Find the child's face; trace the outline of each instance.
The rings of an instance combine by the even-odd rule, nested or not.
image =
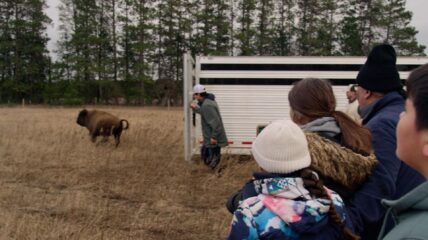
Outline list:
[[[416,170],[421,171],[424,167],[424,162],[428,162],[426,159],[428,159],[428,155],[426,155],[428,150],[427,142],[428,130],[422,130],[418,131],[416,127],[416,113],[412,99],[406,99],[406,104],[405,111],[400,114],[400,119],[396,129],[397,139],[397,146],[396,153],[399,159],[400,159]]]

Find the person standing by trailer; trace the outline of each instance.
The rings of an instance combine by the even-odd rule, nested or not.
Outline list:
[[[349,87],[347,93],[346,91],[346,95],[348,100],[348,106],[345,112],[349,117],[355,121],[360,124],[361,122],[361,118],[358,113],[358,108],[359,104],[358,104],[356,91],[357,87],[355,84],[351,84]]]
[[[356,81],[358,85],[357,92],[357,97],[359,104],[359,111],[360,115],[363,119],[363,125],[371,131],[372,135],[374,151],[379,163],[369,180],[359,191],[355,193],[352,203],[349,207],[357,232],[360,232],[362,239],[377,239],[386,210],[381,204],[381,198],[392,199],[396,199],[401,197],[423,182],[425,181],[424,177],[406,164],[398,159],[395,153],[396,145],[396,127],[399,120],[400,113],[404,111],[405,94],[396,65],[396,54],[394,49],[391,45],[384,44],[376,46],[372,49],[365,63],[358,73]],[[386,226],[386,230],[390,230],[391,222]]]
[[[405,111],[401,113],[399,122],[397,126],[397,147],[396,151],[398,158],[405,162],[428,179],[428,76],[428,63],[418,68],[411,73],[408,79],[407,84],[408,97],[406,101]],[[386,219],[394,217],[396,226],[382,239],[388,240],[399,239],[428,239],[428,232],[426,228],[428,221],[428,183],[425,182],[400,199],[393,201],[384,200],[383,204],[389,207],[386,215]],[[379,239],[381,239],[384,235],[382,230]]]
[[[214,95],[207,93],[205,87],[202,85],[198,84],[193,87],[193,95],[195,100],[197,100],[197,103],[191,103],[190,106],[196,113],[200,114],[201,118],[201,123],[203,138],[203,144],[201,148],[201,157],[204,163],[214,169],[217,167],[220,162],[221,158],[221,147],[224,147],[228,145],[228,142],[218,105],[214,100]]]

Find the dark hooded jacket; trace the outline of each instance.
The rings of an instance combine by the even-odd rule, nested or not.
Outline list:
[[[210,139],[213,138],[217,140],[217,145],[221,147],[224,147],[228,145],[228,141],[219,108],[215,100],[215,95],[207,93],[206,97],[200,102],[198,102],[198,107],[194,111],[201,115],[201,125],[204,142],[205,147],[211,148],[217,146],[210,144]]]
[[[373,147],[376,156],[379,162],[370,178],[354,196],[348,208],[351,213],[351,219],[353,220],[357,233],[360,233],[363,239],[377,239],[378,235],[386,209],[381,204],[381,199],[396,199],[404,195],[425,181],[424,177],[404,163],[398,159],[395,153],[396,145],[396,127],[398,123],[400,113],[404,111],[404,98],[397,92],[390,92],[372,105],[370,110],[365,115],[363,119],[363,125],[369,129],[372,133]],[[386,226],[386,230],[390,230],[390,226]]]

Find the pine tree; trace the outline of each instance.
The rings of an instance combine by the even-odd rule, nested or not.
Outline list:
[[[378,30],[383,14],[378,14],[383,12],[383,0],[370,0],[368,1],[358,1],[360,6],[359,7],[359,14],[358,18],[360,23],[360,34],[362,37],[362,49],[365,54],[368,54],[373,45],[377,44],[379,41],[380,33]]]
[[[59,61],[64,69],[62,78],[69,82],[71,81],[74,75],[73,68],[73,54],[74,54],[72,45],[71,41],[73,28],[75,28],[73,20],[74,6],[73,0],[62,0],[62,2],[59,6],[59,18],[60,24],[58,29],[60,37],[59,37],[57,54],[58,54]]]
[[[25,99],[31,102],[42,102],[44,98],[42,94],[47,71],[49,58],[46,46],[48,39],[45,32],[46,25],[50,23],[50,19],[44,14],[43,9],[46,7],[43,0],[17,0],[15,1],[4,1],[0,3],[2,13],[0,18],[1,30],[0,54],[4,60],[0,60],[1,82],[1,98],[5,97],[9,101],[18,101]]]
[[[321,11],[320,1],[310,0],[299,0],[298,3],[297,17],[298,19],[297,39],[298,45],[298,54],[304,56],[310,55],[314,55],[317,48],[316,44],[317,40],[318,26],[317,26],[319,19],[319,14]]]
[[[153,32],[154,26],[151,22],[153,21],[154,17],[154,7],[151,1],[145,0],[137,0],[134,4],[136,16],[136,22],[135,33],[131,35],[133,36],[132,43],[132,50],[135,54],[135,58],[133,62],[133,71],[135,79],[139,84],[141,94],[139,99],[140,103],[145,103],[147,94],[145,82],[151,79],[151,63],[154,58],[153,54],[154,50],[154,43],[155,39],[153,38],[151,33]]]
[[[293,50],[293,40],[296,31],[295,26],[295,17],[293,9],[295,6],[295,0],[282,0],[277,2],[276,8],[278,13],[278,17],[274,25],[274,37],[272,45],[273,49],[272,54],[282,56],[294,55]]]
[[[197,23],[195,27],[196,35],[195,34],[196,48],[196,54],[200,53],[203,55],[207,55],[215,51],[215,32],[213,31],[214,25],[214,0],[204,0],[199,2],[197,8],[200,10],[196,12],[195,18],[197,19]]]
[[[335,55],[337,51],[336,48],[336,44],[339,33],[336,26],[338,25],[341,20],[340,13],[342,8],[346,5],[343,0],[324,0],[320,1],[319,10],[320,10],[318,23],[316,25],[316,41],[314,41],[314,50],[313,54],[320,56],[328,56]]]
[[[393,45],[396,50],[398,55],[403,55],[407,56],[416,55],[424,55],[425,46],[418,44],[416,38],[417,31],[414,27],[410,26],[411,19],[412,15],[411,12],[407,11],[405,7],[406,1],[404,0],[386,0],[384,4],[384,10],[385,14],[381,21],[381,26],[383,30],[383,42],[389,43]]]
[[[111,46],[112,44],[113,57],[112,55],[113,67],[113,80],[116,81],[118,80],[118,66],[117,47],[118,43],[117,38],[117,32],[116,28],[117,22],[117,18],[116,14],[117,8],[117,0],[111,0],[111,10],[110,8],[111,14],[111,19],[112,41]]]
[[[97,19],[95,27],[96,29],[96,36],[93,38],[97,53],[95,59],[96,65],[94,66],[96,70],[97,74],[96,80],[101,81],[110,80],[110,75],[108,71],[110,70],[110,50],[111,46],[110,41],[110,36],[109,29],[111,29],[109,14],[110,10],[108,5],[108,1],[98,0],[94,9],[96,13],[96,19]],[[105,98],[103,92],[104,92],[99,81],[99,90],[100,98]]]
[[[237,9],[237,4],[235,3],[239,2],[234,0],[229,0],[229,17],[230,21],[229,28],[229,55],[231,56],[235,56],[235,50],[236,52],[235,45],[235,40],[236,20],[236,16],[235,9]]]
[[[67,67],[66,73],[67,79],[78,82],[75,84],[70,82],[70,87],[76,88],[79,87],[79,89],[69,89],[70,92],[79,92],[80,96],[73,97],[83,97],[86,102],[93,103],[95,96],[98,101],[103,97],[103,92],[95,80],[104,77],[100,61],[101,47],[100,34],[101,32],[98,23],[100,16],[96,2],[96,0],[62,0],[60,7],[60,30],[61,37],[59,41],[59,50],[64,52],[60,55],[63,65]]]
[[[119,70],[121,78],[125,81],[130,81],[132,77],[131,70],[131,65],[133,57],[133,53],[131,43],[131,37],[133,29],[134,29],[131,18],[133,15],[131,3],[132,3],[132,0],[122,0],[119,4],[122,8],[123,11],[121,15],[118,16],[118,21],[122,31],[118,38],[118,44],[123,51],[119,51],[119,61],[121,66]]]
[[[215,0],[214,16],[215,36],[215,49],[213,53],[215,55],[226,55],[230,52],[230,48],[229,44],[230,40],[229,37],[230,37],[229,33],[231,26],[230,21],[228,17],[229,5],[225,0]]]
[[[273,45],[274,39],[274,28],[273,30],[274,22],[274,2],[271,0],[261,0],[256,6],[256,11],[258,12],[257,19],[257,32],[255,41],[256,47],[256,55],[273,55],[271,46]]]
[[[11,58],[13,42],[10,22],[13,18],[11,8],[12,10],[12,5],[11,1],[1,1],[0,4],[0,101],[11,101],[14,97],[10,90],[13,86],[12,75],[12,60]]]
[[[192,25],[195,33],[190,43],[192,51],[196,54],[209,55],[227,55],[230,51],[230,37],[229,33],[231,24],[228,17],[229,5],[223,0],[206,0],[202,1],[198,1],[192,2],[191,9],[191,15],[186,17],[195,19]]]
[[[238,28],[236,36],[238,43],[239,51],[239,55],[250,56],[256,53],[255,43],[256,39],[256,34],[257,32],[254,25],[255,19],[256,0],[243,0],[239,5],[240,15],[238,18]]]
[[[364,55],[363,49],[363,45],[362,32],[360,28],[359,19],[359,13],[360,7],[359,0],[351,0],[344,6],[347,6],[347,9],[343,11],[344,15],[343,22],[339,23],[339,27],[340,31],[338,39],[339,51],[341,55],[350,56],[360,56]]]

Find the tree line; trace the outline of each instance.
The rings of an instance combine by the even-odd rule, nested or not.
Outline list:
[[[0,0],[0,103],[19,102],[23,99],[36,103],[59,104],[110,103],[145,104],[172,101],[178,104],[181,98],[183,63],[182,54],[189,50],[194,55],[209,55],[232,56],[238,55],[305,56],[357,56],[366,55],[372,46],[379,43],[390,43],[396,48],[398,55],[411,56],[424,55],[425,47],[416,41],[417,30],[410,25],[412,15],[405,7],[406,0],[373,0],[369,1],[347,0],[117,0],[61,0],[59,7],[59,20],[56,24],[60,35],[54,61],[48,52],[46,26],[52,22],[45,13],[46,0]]]

